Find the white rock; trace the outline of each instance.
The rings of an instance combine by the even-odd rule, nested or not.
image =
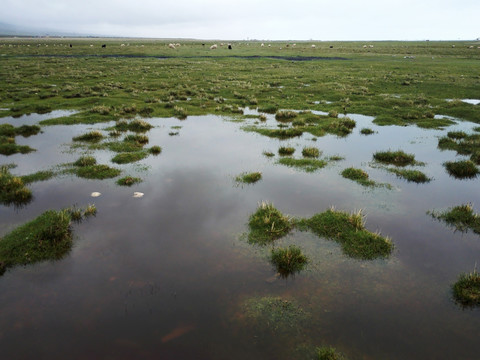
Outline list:
[[[144,193],[140,192],[134,192],[133,197],[135,198],[139,198],[144,196]]]
[[[97,197],[101,196],[101,193],[99,192],[92,192],[91,195],[91,197]]]

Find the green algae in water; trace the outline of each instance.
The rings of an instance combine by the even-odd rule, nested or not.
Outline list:
[[[243,308],[247,326],[251,327],[263,334],[284,335],[295,335],[303,331],[303,327],[308,319],[308,313],[300,307],[300,306],[295,300],[287,300],[280,297],[254,297],[245,301]]]

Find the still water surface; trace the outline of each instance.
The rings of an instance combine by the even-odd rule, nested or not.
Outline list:
[[[101,359],[298,359],[296,347],[334,346],[352,359],[476,359],[480,353],[480,310],[462,309],[452,301],[450,287],[461,272],[471,271],[480,259],[480,238],[476,234],[455,232],[426,214],[426,210],[439,210],[469,202],[480,212],[480,179],[456,180],[448,176],[442,164],[457,157],[453,151],[439,152],[436,138],[456,129],[471,132],[474,124],[461,122],[444,130],[425,130],[414,127],[376,127],[367,116],[349,115],[358,122],[352,134],[344,139],[329,135],[313,140],[309,134],[285,142],[240,130],[242,125],[214,115],[172,119],[148,119],[156,127],[148,132],[149,146],[160,145],[163,151],[136,164],[121,165],[125,175],[141,176],[143,182],[130,188],[118,187],[113,180],[86,180],[65,175],[31,185],[35,200],[23,209],[0,206],[0,236],[49,209],[96,204],[98,215],[74,227],[74,248],[64,260],[11,269],[0,280],[0,350],[4,359],[96,358]],[[297,244],[310,259],[307,269],[293,278],[277,279],[268,259],[269,249],[252,246],[245,241],[248,217],[262,200],[272,202],[283,213],[307,218],[332,206],[348,212],[364,208],[367,229],[391,237],[396,249],[388,260],[360,261],[345,257],[336,243],[296,231],[276,245]],[[108,124],[43,127],[43,133],[26,139],[18,136],[17,143],[30,145],[38,151],[27,155],[0,156],[0,164],[17,163],[14,174],[22,175],[76,160],[81,153],[69,151],[70,139],[91,129],[104,129]],[[276,296],[297,302],[309,315],[300,332],[272,336],[251,326],[244,314],[244,303],[252,297]],[[346,158],[312,174],[275,164],[276,159],[263,156],[262,151],[276,152],[281,145],[295,146],[298,158],[304,146],[317,146],[325,156],[340,155]],[[434,180],[427,184],[408,183],[372,163],[372,153],[390,149],[412,153],[427,166],[419,168]],[[392,184],[393,188],[366,189],[340,175],[341,170],[352,166],[366,170],[374,181]],[[233,179],[241,172],[262,171],[263,179],[254,185],[239,186]],[[33,124],[41,118],[2,118],[0,122]],[[95,152],[98,163],[109,163],[113,154],[104,150]],[[365,126],[378,133],[364,137],[359,131]],[[178,136],[168,136],[172,126],[181,126]],[[146,194],[141,198],[132,198],[134,190]],[[99,198],[89,197],[94,190],[103,193]]]

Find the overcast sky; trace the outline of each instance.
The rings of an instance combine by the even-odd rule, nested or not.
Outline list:
[[[70,0],[2,0],[0,7],[0,22],[16,25],[42,28],[69,33],[115,36],[241,40],[248,39],[283,40],[437,40],[474,39],[480,37],[480,0],[290,0],[251,0],[231,1],[223,0]]]

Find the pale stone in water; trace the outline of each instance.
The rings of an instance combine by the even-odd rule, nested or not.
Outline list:
[[[91,197],[98,197],[102,194],[99,192],[92,192],[91,195]]]

